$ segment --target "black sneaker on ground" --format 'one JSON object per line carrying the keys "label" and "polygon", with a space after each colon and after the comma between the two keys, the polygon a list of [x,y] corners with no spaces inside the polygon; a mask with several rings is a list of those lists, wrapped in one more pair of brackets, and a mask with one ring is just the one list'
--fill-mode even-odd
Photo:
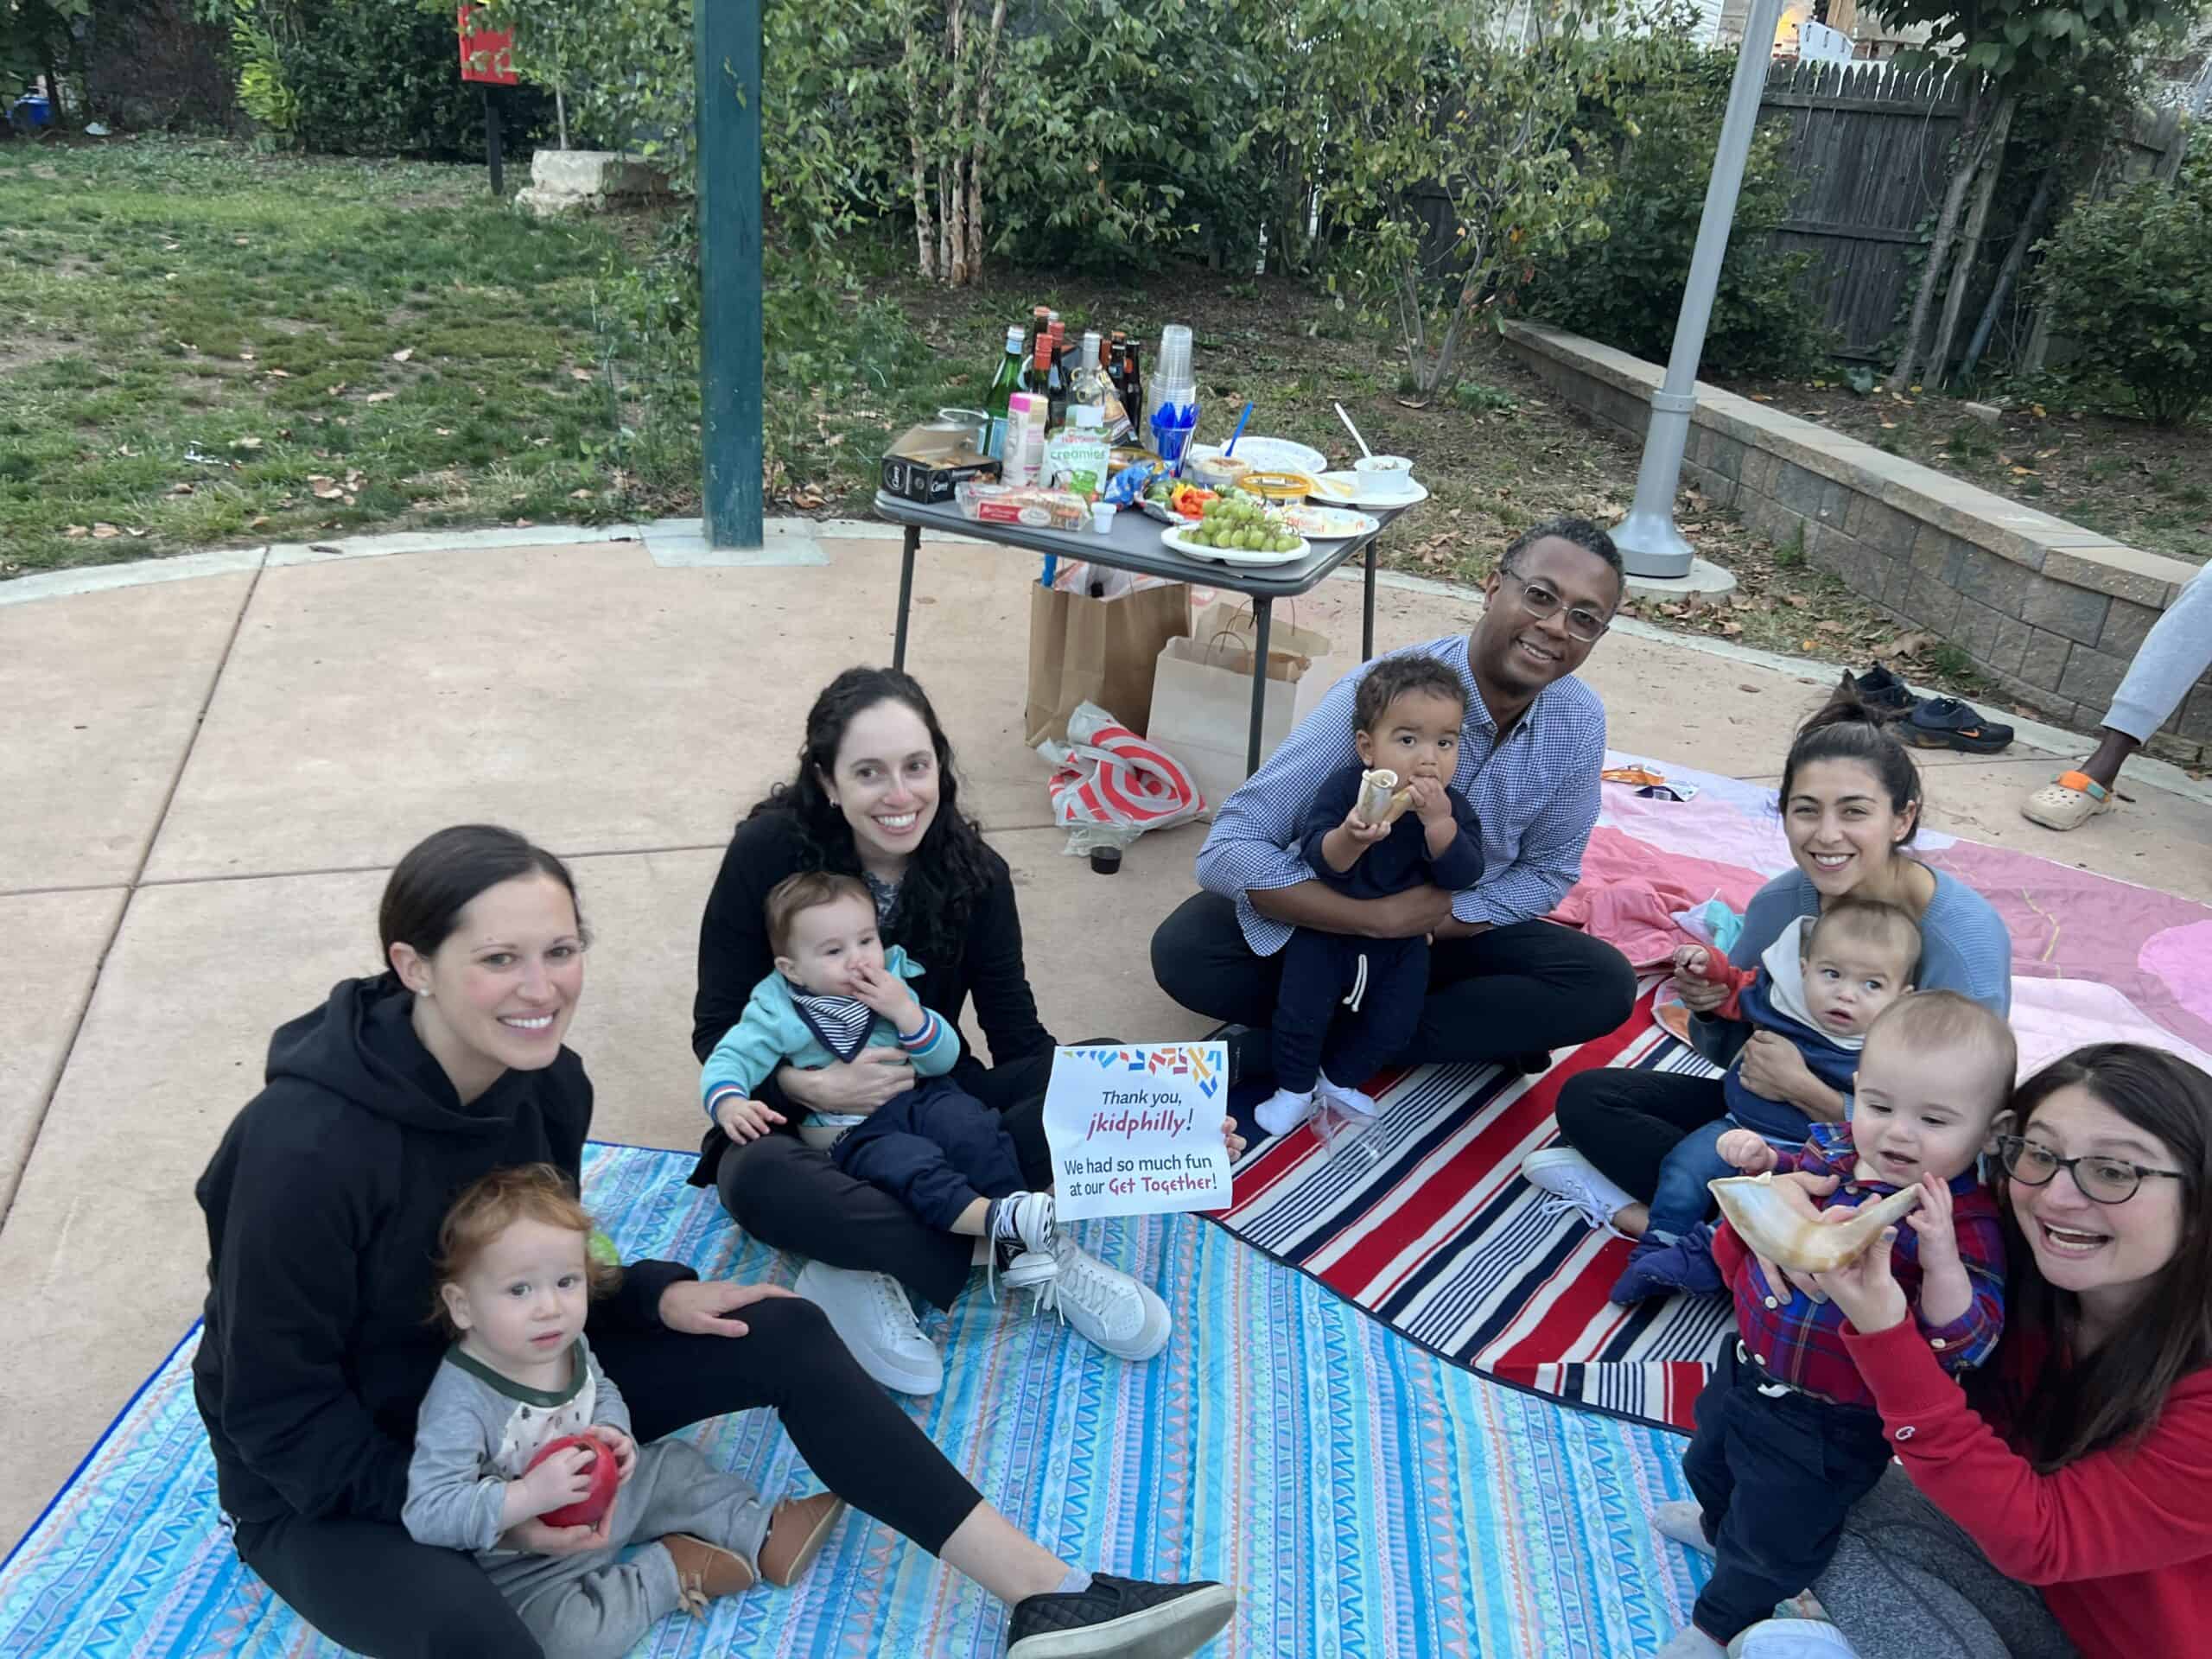
{"label": "black sneaker on ground", "polygon": [[1014,1605],[1009,1627],[1008,1659],[1182,1659],[1198,1651],[1227,1624],[1235,1610],[1235,1592],[1215,1582],[1150,1583],[1094,1573],[1090,1588],[1076,1594],[1043,1594],[1027,1598]]}
{"label": "black sneaker on ground", "polygon": [[1907,685],[1885,665],[1878,664],[1863,673],[1853,677],[1860,700],[1871,708],[1902,715],[1911,710],[1918,702]]}
{"label": "black sneaker on ground", "polygon": [[1969,753],[1991,753],[2003,750],[2013,741],[2014,728],[1985,720],[1976,709],[1955,698],[1935,697],[1923,701],[1897,728],[1913,745],[1924,747],[1955,749]]}

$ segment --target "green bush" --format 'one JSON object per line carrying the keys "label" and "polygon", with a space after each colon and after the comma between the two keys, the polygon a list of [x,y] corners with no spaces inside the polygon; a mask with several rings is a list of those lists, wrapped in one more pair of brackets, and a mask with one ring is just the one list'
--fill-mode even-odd
{"label": "green bush", "polygon": [[[1585,173],[1610,180],[1605,239],[1576,248],[1540,274],[1527,308],[1580,333],[1655,361],[1664,361],[1671,349],[1725,106],[1732,56],[1684,47],[1594,113],[1592,143],[1581,161]],[[1768,234],[1788,216],[1796,181],[1786,166],[1786,139],[1779,123],[1768,123],[1754,135],[1702,354],[1705,372],[1720,375],[1806,373],[1821,364],[1834,345],[1821,321],[1821,297],[1808,276],[1812,256],[1776,251]]]}
{"label": "green bush", "polygon": [[2177,426],[2188,421],[2212,394],[2212,153],[2199,153],[2187,162],[2171,188],[2146,179],[2124,187],[2103,200],[2078,200],[2056,235],[2043,242],[2040,280],[2051,302],[2053,327],[2074,345],[2074,363],[2125,385],[2147,418],[2159,425]]}
{"label": "green bush", "polygon": [[[477,85],[461,81],[454,8],[428,11],[416,0],[238,0],[232,39],[241,105],[276,142],[321,153],[341,155],[416,155],[443,159],[481,159],[484,156],[482,92]],[[550,100],[535,87],[498,88],[507,138],[519,148],[544,121]]]}

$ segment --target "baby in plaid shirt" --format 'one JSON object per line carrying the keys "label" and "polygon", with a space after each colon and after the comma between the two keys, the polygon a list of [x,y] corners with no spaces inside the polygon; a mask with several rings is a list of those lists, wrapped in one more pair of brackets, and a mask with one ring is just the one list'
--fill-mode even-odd
{"label": "baby in plaid shirt", "polygon": [[[1773,1291],[1733,1228],[1720,1226],[1713,1252],[1733,1294],[1739,1338],[1700,1397],[1683,1472],[1697,1498],[1661,1506],[1653,1522],[1663,1535],[1715,1556],[1714,1568],[1686,1627],[1660,1650],[1659,1659],[1718,1659],[1732,1639],[1811,1583],[1833,1555],[1847,1511],[1878,1482],[1891,1454],[1872,1400],[1843,1345],[1841,1312],[1799,1292]],[[1872,1023],[1861,1053],[1850,1122],[1816,1125],[1799,1153],[1779,1153],[1751,1129],[1730,1130],[1718,1148],[1738,1170],[1837,1178],[1834,1191],[1815,1205],[1854,1207],[1917,1184],[1922,1198],[1894,1242],[1894,1272],[1920,1330],[1947,1370],[1963,1371],[1991,1356],[2002,1329],[2004,1266],[1999,1212],[1977,1168],[2013,1085],[2018,1054],[2010,1027],[1994,1013],[1953,991],[1924,991],[1899,999]]]}

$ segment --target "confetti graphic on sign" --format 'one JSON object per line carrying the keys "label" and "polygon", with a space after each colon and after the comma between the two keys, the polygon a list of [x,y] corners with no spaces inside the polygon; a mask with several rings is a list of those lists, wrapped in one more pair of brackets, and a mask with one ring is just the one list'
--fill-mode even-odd
{"label": "confetti graphic on sign", "polygon": [[1205,1097],[1211,1099],[1217,1091],[1222,1079],[1211,1058],[1208,1045],[1170,1045],[1129,1047],[1093,1047],[1069,1051],[1103,1070],[1191,1077]]}

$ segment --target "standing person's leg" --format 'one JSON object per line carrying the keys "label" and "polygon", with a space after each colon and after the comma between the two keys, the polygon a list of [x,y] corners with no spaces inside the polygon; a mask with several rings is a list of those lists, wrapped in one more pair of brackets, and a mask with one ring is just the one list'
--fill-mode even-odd
{"label": "standing person's leg", "polygon": [[2190,581],[2145,635],[2116,692],[2102,723],[2098,747],[2079,769],[2040,787],[2023,803],[2023,813],[2031,821],[2056,830],[2070,830],[2113,805],[2110,792],[2126,760],[2167,721],[2212,664],[2212,580],[2202,572]]}
{"label": "standing person's leg", "polygon": [[2001,1573],[1959,1526],[1916,1489],[1901,1467],[1891,1467],[1850,1512],[1834,1557],[1812,1587],[1823,1607],[1862,1659],[2077,1659],[2077,1649],[2050,1612],[2038,1592]]}
{"label": "standing person's leg", "polygon": [[1226,1022],[1264,1029],[1271,1022],[1282,969],[1282,953],[1260,957],[1244,939],[1232,900],[1204,891],[1185,900],[1158,926],[1151,942],[1151,960],[1156,982],[1179,1006]]}
{"label": "standing person's leg", "polygon": [[1533,921],[1494,928],[1471,938],[1438,941],[1430,950],[1430,991],[1406,1058],[1416,1062],[1487,1062],[1580,1043],[1614,1031],[1627,1019],[1636,1002],[1636,976],[1625,957],[1605,941],[1548,922]]}
{"label": "standing person's leg", "polygon": [[1154,1634],[1161,1653],[1189,1654],[1231,1617],[1235,1597],[1217,1584],[1150,1585],[1087,1573],[1052,1555],[988,1505],[909,1418],[874,1388],[816,1308],[803,1300],[779,1299],[751,1304],[745,1313],[751,1332],[741,1339],[658,1332],[594,1333],[594,1351],[630,1405],[635,1437],[644,1442],[710,1416],[763,1406],[775,1409],[796,1448],[828,1489],[936,1554],[1013,1608],[1013,1651],[1020,1652],[1026,1634],[1042,1628],[1061,1631],[1069,1656],[1128,1652],[1137,1634]]}
{"label": "standing person's leg", "polygon": [[276,1595],[323,1636],[371,1659],[543,1659],[541,1644],[473,1557],[462,1552],[418,1545],[399,1524],[347,1517],[323,1519],[289,1516],[270,1522],[239,1522],[233,1539],[241,1559]]}

